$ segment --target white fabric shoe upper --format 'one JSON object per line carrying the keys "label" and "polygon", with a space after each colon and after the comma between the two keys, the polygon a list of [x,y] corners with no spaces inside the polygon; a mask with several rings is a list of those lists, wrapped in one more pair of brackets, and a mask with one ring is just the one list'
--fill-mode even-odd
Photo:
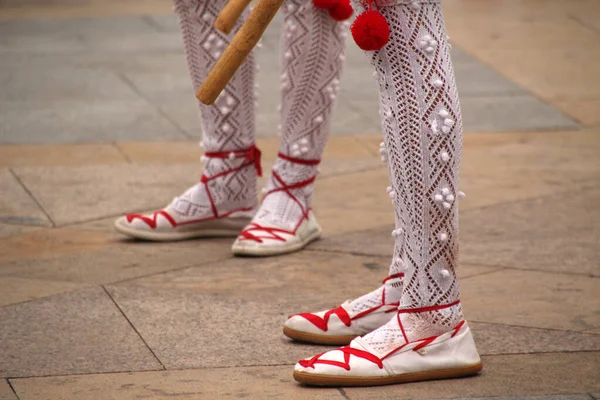
{"label": "white fabric shoe upper", "polygon": [[[481,362],[470,330],[467,323],[463,321],[454,329],[441,335],[408,343],[397,348],[386,354],[379,354],[369,346],[368,342],[359,337],[352,341],[349,346],[342,347],[298,362],[295,366],[295,371],[317,375],[365,378],[372,377],[385,377],[405,374],[475,366]],[[389,323],[394,323],[395,317]]]}

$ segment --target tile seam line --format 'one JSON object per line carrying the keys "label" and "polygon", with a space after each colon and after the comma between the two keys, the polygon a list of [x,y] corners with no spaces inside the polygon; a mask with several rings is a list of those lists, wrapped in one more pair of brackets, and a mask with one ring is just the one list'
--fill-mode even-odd
{"label": "tile seam line", "polygon": [[[134,164],[130,157],[127,155],[123,149],[119,144],[121,142],[114,141],[112,142],[110,142],[110,143],[124,159],[125,160],[127,164]],[[102,164],[105,165],[107,164]]]}
{"label": "tile seam line", "polygon": [[198,264],[194,264],[176,267],[176,268],[158,272],[146,274],[121,280],[101,283],[80,282],[67,280],[59,280],[36,278],[25,278],[18,276],[14,276],[11,274],[4,274],[0,273],[0,277],[15,277],[25,279],[33,279],[45,282],[56,282],[81,284],[83,286],[37,298],[25,300],[3,305],[0,305],[0,309],[11,306],[25,304],[36,301],[88,288],[95,287],[114,286],[128,283],[136,280],[184,270],[196,267],[201,267],[208,264],[223,262],[233,259],[233,255],[212,261],[203,262]]}
{"label": "tile seam line", "polygon": [[337,388],[339,392],[343,399],[348,400],[352,400],[348,396],[346,392],[343,387],[338,387],[340,388]]}
{"label": "tile seam line", "polygon": [[9,168],[10,173],[23,189],[27,194],[30,198],[43,213],[51,224],[51,227],[55,228],[57,226],[49,214],[44,208],[28,187],[24,183],[13,168]]}
{"label": "tile seam line", "polygon": [[[540,199],[544,199],[549,198],[553,196],[566,194],[570,193],[574,193],[573,189],[565,189],[561,191],[555,191],[551,193],[541,195],[523,199],[518,199],[501,202],[493,204],[484,205],[477,207],[470,208],[462,211],[463,215],[477,211],[484,210],[498,206],[511,205]],[[594,179],[584,180],[578,181],[574,183],[581,185],[582,184],[600,183],[600,179],[594,178]],[[596,186],[591,188],[580,188],[576,193],[581,193],[590,191],[598,189]]]}
{"label": "tile seam line", "polygon": [[177,267],[176,268],[164,271],[142,275],[137,277],[129,278],[118,281],[106,283],[102,284],[102,286],[106,286],[121,285],[129,283],[137,280],[170,273],[183,271],[187,269],[204,266],[208,264],[213,264],[222,263],[233,259],[233,255],[229,256],[212,261],[203,262],[198,264],[194,264]]}
{"label": "tile seam line", "polygon": [[178,132],[184,138],[188,140],[194,139],[194,137],[190,135],[177,123],[169,116],[167,115],[161,107],[154,104],[147,98],[142,93],[139,89],[124,73],[115,71],[111,71],[127,86],[138,96],[142,99],[159,115],[171,124]]}
{"label": "tile seam line", "polygon": [[[92,222],[101,221],[105,219],[112,218],[116,218],[121,216],[125,213],[121,213],[105,215],[100,217],[87,219],[71,222],[64,224],[54,224],[53,227],[56,228],[77,227],[79,225]],[[348,172],[343,172],[327,174],[324,176],[318,179],[318,181],[323,181],[341,176],[353,174],[357,174],[376,170],[382,168],[381,166],[368,166],[363,168],[356,170]],[[149,210],[159,209],[164,208],[164,204],[160,204],[162,205],[146,207],[142,209],[138,209],[127,212],[128,213],[143,213]],[[138,164],[130,164],[133,165],[140,165]]]}
{"label": "tile seam line", "polygon": [[[521,268],[516,267],[512,266],[502,265],[494,265],[479,263],[465,262],[466,265],[471,265],[488,267],[505,269],[513,271],[533,272],[544,273],[549,273],[559,275],[564,275],[574,277],[585,277],[593,279],[597,279],[600,278],[600,275],[592,275],[588,273],[580,273],[564,272],[544,270],[539,269]],[[476,275],[471,276],[464,279],[467,279]],[[486,273],[476,274],[481,275]],[[594,327],[590,329],[595,329]]]}
{"label": "tile seam line", "polygon": [[128,317],[104,285],[101,285],[103,290],[112,302],[123,317],[138,336],[139,338],[162,368],[163,370],[167,370],[166,366],[163,363],[158,357],[153,350],[148,344],[144,338]]}
{"label": "tile seam line", "polygon": [[[551,271],[536,269],[529,269],[519,268],[512,266],[479,263],[469,262],[465,262],[464,265],[480,266],[492,268],[496,268],[497,270],[479,273],[463,278],[461,279],[469,279],[473,277],[494,273],[506,269],[516,271],[546,273],[576,277],[586,277],[594,279],[600,278],[600,276],[595,276],[588,273],[575,273]],[[340,254],[373,258],[382,258],[389,259],[390,256],[378,254],[363,253],[354,251],[335,250],[330,250],[318,248],[313,249],[311,248],[307,248],[303,251],[334,254]]]}
{"label": "tile seam line", "polygon": [[567,18],[575,22],[586,29],[590,32],[596,34],[596,35],[600,35],[600,30],[596,29],[593,25],[591,26],[584,21],[583,21],[576,16],[572,14],[567,12],[566,14]]}
{"label": "tile seam line", "polygon": [[190,371],[220,370],[225,369],[248,368],[280,367],[287,367],[285,366],[293,367],[296,363],[277,363],[273,364],[253,365],[212,366],[191,368],[150,369],[138,370],[114,371],[88,372],[66,374],[44,375],[18,376],[11,377],[9,376],[1,378],[7,380],[33,379],[38,378],[70,377],[77,377],[93,375],[121,374],[157,372],[162,373]]}
{"label": "tile seam line", "polygon": [[[88,284],[84,283],[82,287],[75,288],[66,290],[62,292],[54,293],[49,295],[36,298],[32,299],[29,299],[8,304],[0,305],[0,311],[4,308],[19,305],[27,304],[36,301],[43,300],[48,298],[65,294],[97,286],[100,285]],[[5,275],[0,275],[0,278],[5,277],[15,277],[23,279],[33,279],[45,282],[65,282],[74,283],[70,281],[56,281],[44,279],[32,278],[22,278],[17,276]],[[79,282],[74,282],[75,284]]]}
{"label": "tile seam line", "polygon": [[504,71],[500,71],[491,64],[481,58],[469,49],[468,51],[462,44],[454,42],[454,45],[460,48],[460,50],[473,58],[483,65],[491,69],[516,86],[520,88],[525,92],[529,94],[536,99],[564,117],[569,120],[575,123],[579,128],[579,130],[583,129],[586,125],[582,121],[575,117],[569,114],[552,104],[546,99],[541,97],[541,95],[533,91],[529,88],[523,86],[506,75]]}
{"label": "tile seam line", "polygon": [[17,400],[20,400],[20,397],[16,391],[16,390],[13,385],[8,378],[5,378],[6,381],[10,388],[14,394],[16,396]]}
{"label": "tile seam line", "polygon": [[[3,379],[10,380],[32,379],[39,378],[70,377],[77,377],[93,375],[121,374],[142,373],[146,373],[155,372],[164,373],[190,371],[198,371],[215,370],[251,368],[278,367],[293,367],[296,363],[276,363],[275,364],[249,365],[217,366],[190,368],[157,369],[118,371],[109,371],[82,373],[47,375],[18,376],[14,377],[3,377]],[[553,354],[560,354],[564,353],[569,354],[592,353],[596,353],[600,354],[600,350],[579,350],[575,351],[561,350],[562,351],[548,352],[522,353],[508,353],[484,355],[481,357],[485,358],[489,358],[501,356],[527,356]]]}
{"label": "tile seam line", "polygon": [[[531,329],[542,330],[556,332],[568,333],[572,333],[584,335],[592,337],[599,336],[595,334],[585,333],[585,331],[568,330],[564,330],[555,328],[544,328],[536,327],[521,325],[509,324],[497,322],[483,321],[481,320],[469,319],[469,322],[487,324],[493,325],[497,325],[509,327]],[[580,351],[600,351],[600,349],[596,350],[577,350]],[[569,352],[571,351],[564,350],[558,352]],[[525,354],[533,354],[531,353],[522,353]]]}

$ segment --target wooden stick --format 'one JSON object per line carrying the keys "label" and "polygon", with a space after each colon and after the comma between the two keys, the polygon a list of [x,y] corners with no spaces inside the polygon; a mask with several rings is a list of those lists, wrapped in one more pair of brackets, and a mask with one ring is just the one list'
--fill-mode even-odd
{"label": "wooden stick", "polygon": [[196,94],[196,96],[204,105],[212,105],[244,61],[251,52],[258,42],[266,29],[285,0],[258,0],[258,3],[217,62],[214,66]]}
{"label": "wooden stick", "polygon": [[214,24],[214,27],[224,33],[229,34],[244,11],[248,6],[252,0],[229,0],[228,2],[217,18]]}

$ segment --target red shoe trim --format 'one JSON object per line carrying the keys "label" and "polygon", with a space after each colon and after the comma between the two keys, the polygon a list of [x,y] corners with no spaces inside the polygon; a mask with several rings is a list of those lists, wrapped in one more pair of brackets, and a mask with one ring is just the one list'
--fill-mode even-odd
{"label": "red shoe trim", "polygon": [[212,180],[237,171],[252,165],[256,168],[258,176],[262,176],[261,161],[261,152],[254,144],[247,149],[217,152],[207,152],[203,154],[207,157],[214,158],[228,159],[232,153],[234,158],[243,158],[247,161],[235,168],[229,169],[210,177],[203,174],[201,177],[200,182],[204,184],[210,203],[213,214],[213,217],[206,218],[184,222],[179,224],[164,210],[154,212],[153,217],[149,218],[140,214],[130,214],[125,217],[130,224],[136,218],[143,220],[151,229],[156,229],[157,216],[162,215],[170,222],[173,227],[180,225],[206,221],[216,219],[223,218],[235,212],[242,211],[249,211],[253,208],[245,208],[233,210],[224,214],[220,215],[219,214],[208,186],[208,182]]}
{"label": "red shoe trim", "polygon": [[[269,195],[278,192],[283,191],[299,206],[302,211],[302,216],[292,231],[279,228],[263,227],[255,223],[250,224],[248,229],[246,229],[240,233],[239,238],[242,240],[252,240],[262,244],[262,239],[272,239],[285,242],[286,239],[276,234],[276,232],[295,235],[298,229],[304,220],[308,219],[308,215],[312,208],[305,208],[295,195],[290,191],[312,184],[316,179],[316,175],[306,180],[288,185],[275,171],[272,171],[272,175],[275,181],[282,185],[269,191],[263,196],[263,200]],[[305,165],[318,165],[321,160],[308,160],[298,159],[279,153],[278,157],[290,162]],[[252,231],[264,231],[272,236],[258,236],[252,233]]]}
{"label": "red shoe trim", "polygon": [[150,228],[155,229],[157,225],[157,219],[158,215],[161,215],[168,220],[170,224],[174,227],[178,226],[176,222],[165,210],[161,210],[153,213],[152,219],[141,214],[126,214],[126,218],[129,224],[135,219],[139,219],[145,222]]}
{"label": "red shoe trim", "polygon": [[402,278],[406,275],[403,273],[398,273],[389,276],[382,281],[382,284],[384,284],[390,280],[398,278]]}
{"label": "red shoe trim", "polygon": [[418,308],[410,309],[400,309],[398,310],[399,314],[408,313],[419,313],[423,312],[434,311],[451,307],[460,303],[460,300],[457,300],[453,302],[448,304]]}
{"label": "red shoe trim", "polygon": [[227,217],[232,214],[238,212],[245,212],[250,211],[254,208],[249,207],[247,208],[242,208],[233,210],[221,215],[217,218],[213,217],[210,217],[193,220],[177,223],[166,211],[162,210],[154,212],[152,218],[147,217],[141,214],[130,214],[126,215],[126,220],[130,223],[135,219],[139,219],[143,221],[147,224],[153,229],[156,229],[157,215],[163,215],[170,223],[174,227],[190,224],[208,221]]}
{"label": "red shoe trim", "polygon": [[362,312],[358,314],[351,318],[351,320],[354,320],[360,318],[373,312],[384,306],[391,306],[395,307],[389,310],[385,311],[385,313],[388,313],[397,311],[397,307],[399,306],[399,303],[390,303],[388,304],[382,304],[375,307],[373,307]]}
{"label": "red shoe trim", "polygon": [[[412,343],[423,342],[416,346],[411,350],[416,351],[422,348],[429,344],[439,337],[443,335],[441,335],[433,336],[426,338],[417,340],[412,342],[408,342],[391,351],[382,358],[382,360],[388,357],[401,349],[406,346]],[[465,320],[462,320],[453,330],[451,337],[454,337],[466,322]]]}
{"label": "red shoe trim", "polygon": [[[213,152],[206,152],[203,154],[207,157],[214,158],[228,159],[230,156],[230,154],[234,154],[234,159],[239,158],[245,158],[248,162],[243,165],[243,167],[251,165],[254,165],[257,171],[258,177],[262,176],[261,157],[261,152],[259,148],[253,145],[246,149],[229,151]],[[209,179],[213,179],[215,176]]]}
{"label": "red shoe trim", "polygon": [[[390,280],[398,278],[402,278],[404,277],[404,273],[399,273],[386,277],[382,282],[383,285]],[[381,303],[384,304],[386,303],[385,299],[386,293],[386,289],[384,286],[384,290],[383,290]]]}
{"label": "red shoe trim", "polygon": [[314,166],[319,164],[321,160],[319,159],[311,159],[305,160],[307,159],[301,159],[288,156],[280,152],[279,151],[278,156],[278,157],[290,162],[303,165],[310,165]]}
{"label": "red shoe trim", "polygon": [[323,360],[319,359],[325,352],[315,356],[308,360],[302,360],[298,363],[305,368],[315,368],[314,364],[324,364],[336,366],[345,369],[349,371],[351,369],[349,363],[351,355],[368,360],[377,365],[381,369],[383,369],[382,359],[366,351],[358,349],[352,348],[349,345],[336,349],[344,353],[344,362],[329,360]]}
{"label": "red shoe trim", "polygon": [[254,144],[250,148],[241,150],[214,152],[207,152],[203,155],[207,157],[214,158],[229,159],[230,155],[233,154],[233,159],[239,158],[243,158],[247,161],[237,167],[226,170],[210,177],[203,174],[200,181],[204,184],[211,206],[213,212],[214,218],[220,218],[219,214],[208,186],[208,182],[218,178],[232,173],[252,165],[255,167],[258,176],[262,176],[261,159],[261,152]]}
{"label": "red shoe trim", "polygon": [[[253,240],[259,243],[263,243],[262,239],[267,239],[278,240],[283,242],[287,241],[284,238],[276,234],[276,232],[281,233],[294,234],[294,232],[278,228],[270,227],[265,227],[255,223],[251,223],[245,230],[240,233],[238,237],[243,240]],[[255,235],[251,232],[256,230],[266,232],[271,236],[259,236]]]}
{"label": "red shoe trim", "polygon": [[340,320],[348,327],[351,325],[351,319],[346,310],[341,306],[330,310],[325,313],[324,317],[320,317],[317,315],[310,313],[306,313],[298,314],[296,315],[302,317],[310,322],[315,326],[325,332],[329,331],[328,330],[328,322],[330,318],[333,314],[337,315]]}
{"label": "red shoe trim", "polygon": [[[350,345],[336,349],[344,353],[344,363],[338,361],[324,360],[319,359],[324,353],[319,354],[308,360],[302,360],[298,363],[305,368],[314,368],[314,364],[325,364],[337,366],[346,370],[350,370],[349,360],[351,355],[368,360],[378,365],[381,370],[384,367],[382,361],[389,357],[393,354],[410,344],[415,343],[419,343],[411,351],[417,351],[433,342],[433,341],[444,334],[417,340],[412,342],[407,342],[392,350],[384,356],[380,358],[367,351],[351,348]],[[454,328],[451,337],[455,336],[465,323],[464,319]],[[459,303],[457,301],[449,304],[437,307],[436,309],[446,308]],[[428,310],[434,307],[426,307]]]}
{"label": "red shoe trim", "polygon": [[[385,287],[382,294],[382,304],[368,309],[350,318],[345,309],[341,306],[335,309],[327,311],[323,318],[319,317],[312,313],[303,313],[290,316],[288,318],[295,316],[300,316],[306,319],[318,328],[325,332],[329,329],[327,325],[331,314],[337,314],[346,326],[350,326],[350,322],[363,317],[385,306],[392,306],[392,309],[385,311],[385,313],[396,312],[399,305],[399,302],[386,304],[385,301]],[[404,277],[404,273],[398,273],[388,277],[382,282],[384,283],[392,279]],[[345,316],[349,317],[348,323],[343,319],[338,312],[340,309],[344,311]]]}

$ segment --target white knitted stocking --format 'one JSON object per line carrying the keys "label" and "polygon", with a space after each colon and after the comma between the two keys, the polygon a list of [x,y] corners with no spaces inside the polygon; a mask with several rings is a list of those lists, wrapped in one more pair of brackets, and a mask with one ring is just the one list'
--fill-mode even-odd
{"label": "white knitted stocking", "polygon": [[[241,67],[213,106],[206,106],[199,103],[203,133],[202,143],[207,155],[201,159],[205,162],[204,177],[209,178],[221,175],[204,183],[193,186],[171,204],[170,209],[181,215],[200,218],[214,214],[213,203],[219,216],[234,210],[256,207],[256,168],[248,160],[257,155],[254,150],[255,130],[254,58],[252,54]],[[217,16],[227,2],[226,0],[174,0],[175,11],[179,19],[188,66],[195,90],[197,90],[234,35],[226,35],[214,29],[213,24]],[[239,28],[240,20],[234,31]]]}
{"label": "white knitted stocking", "polygon": [[[339,87],[341,71],[344,59],[347,24],[334,21],[327,11],[314,8],[312,0],[289,0],[283,5],[284,25],[281,35],[281,52],[283,72],[281,78],[282,108],[281,112],[282,120],[280,154],[273,169],[274,173],[265,190],[267,194],[255,219],[260,224],[273,224],[291,230],[302,220],[311,204],[314,185],[314,178],[318,172],[318,163],[324,150],[329,132],[331,113]],[[288,190],[271,191],[285,186],[294,186]],[[307,162],[301,160],[313,160]]]}
{"label": "white knitted stocking", "polygon": [[[462,127],[460,109],[441,8],[438,1],[414,1],[392,0],[380,9],[390,25],[391,35],[390,41],[382,50],[369,53],[376,71],[374,75],[380,87],[380,104],[386,156],[390,165],[393,199],[396,205],[397,217],[395,263],[405,274],[399,316],[364,338],[376,352],[383,354],[407,342],[441,334],[454,328],[462,319],[457,271],[458,263],[458,174],[462,145]],[[402,312],[409,308],[414,312]],[[418,312],[413,310],[427,308]]]}

